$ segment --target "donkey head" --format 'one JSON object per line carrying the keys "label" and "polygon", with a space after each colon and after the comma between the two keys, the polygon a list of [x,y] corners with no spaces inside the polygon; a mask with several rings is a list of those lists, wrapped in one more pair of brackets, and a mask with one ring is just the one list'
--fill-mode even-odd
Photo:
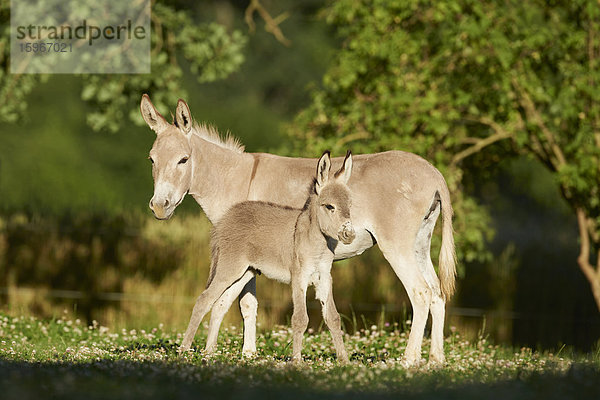
{"label": "donkey head", "polygon": [[154,183],[154,193],[149,203],[150,208],[157,219],[165,220],[171,217],[175,209],[179,205],[190,188],[192,180],[192,149],[190,141],[192,125],[192,121],[189,108],[183,100],[179,100],[176,113],[176,122],[170,124],[165,119],[155,108],[148,95],[144,94],[141,101],[140,108],[143,117],[148,126],[157,134],[156,139],[149,154],[149,158],[152,164],[152,171]]}
{"label": "donkey head", "polygon": [[352,159],[351,152],[348,151],[341,168],[330,178],[331,161],[329,152],[327,150],[321,157],[318,162],[316,179],[314,188],[316,195],[317,213],[317,217],[321,231],[326,235],[345,244],[349,244],[355,239],[355,232],[350,217],[351,195],[347,183],[350,178],[352,169]]}

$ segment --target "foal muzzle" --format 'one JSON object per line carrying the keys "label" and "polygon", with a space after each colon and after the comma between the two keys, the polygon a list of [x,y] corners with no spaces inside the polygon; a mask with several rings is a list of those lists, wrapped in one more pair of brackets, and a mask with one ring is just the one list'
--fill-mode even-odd
{"label": "foal muzzle", "polygon": [[342,243],[347,244],[351,244],[355,238],[356,236],[355,231],[350,221],[347,222],[343,224],[341,229],[338,233],[338,238]]}

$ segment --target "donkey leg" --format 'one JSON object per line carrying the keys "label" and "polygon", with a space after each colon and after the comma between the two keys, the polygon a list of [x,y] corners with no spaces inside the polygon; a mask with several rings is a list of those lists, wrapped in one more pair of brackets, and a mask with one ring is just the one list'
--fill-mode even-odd
{"label": "donkey leg", "polygon": [[433,364],[443,365],[445,363],[444,346],[444,336],[443,332],[444,328],[445,310],[445,303],[442,297],[438,294],[433,294],[430,310],[432,317],[431,348],[429,362]]}
{"label": "donkey leg", "polygon": [[433,264],[429,257],[427,261],[424,275],[431,291],[431,299],[430,310],[432,319],[431,342],[431,346],[429,360],[430,364],[436,364],[441,365],[445,363],[444,346],[444,336],[445,302],[442,296],[439,280],[435,272]]}
{"label": "donkey leg", "polygon": [[303,336],[308,326],[308,317],[306,303],[306,285],[301,285],[298,279],[292,279],[292,288],[293,310],[292,320],[293,342],[293,351],[292,358],[295,363],[299,363],[302,362],[302,358]]}
{"label": "donkey leg", "polygon": [[239,298],[239,304],[240,310],[243,320],[243,326],[244,336],[242,352],[245,355],[251,355],[256,353],[256,322],[258,303],[256,296],[256,277],[254,276],[243,288]]}
{"label": "donkey leg", "polygon": [[325,298],[319,298],[321,303],[324,320],[330,331],[336,352],[338,361],[343,364],[348,364],[349,362],[348,356],[344,346],[343,335],[341,328],[341,319],[336,307],[333,296],[332,290],[331,277],[328,282],[322,283],[327,286],[323,292],[317,288],[316,291],[318,296],[323,293]]}
{"label": "donkey leg", "polygon": [[418,364],[421,359],[421,349],[424,332],[429,312],[431,301],[431,290],[419,268],[418,264],[414,258],[412,252],[407,252],[406,256],[402,256],[399,252],[384,251],[384,256],[391,265],[394,271],[404,286],[411,302],[413,313],[412,324],[404,357],[404,365],[411,366]]}
{"label": "donkey leg", "polygon": [[251,271],[247,271],[241,279],[237,281],[224,292],[215,303],[211,311],[211,317],[207,337],[205,352],[209,354],[213,353],[216,348],[219,330],[224,317],[235,299],[240,293],[249,280],[255,280],[254,273]]}
{"label": "donkey leg", "polygon": [[445,361],[443,346],[443,335],[445,312],[445,302],[442,296],[440,282],[438,277],[435,272],[430,253],[431,243],[431,239],[436,222],[441,210],[440,204],[436,195],[431,206],[428,214],[421,223],[421,226],[417,234],[414,247],[416,259],[423,274],[426,282],[431,290],[431,299],[430,310],[432,318],[431,346],[429,362],[433,364],[443,364]]}
{"label": "donkey leg", "polygon": [[407,268],[410,272],[403,275],[402,281],[408,294],[412,305],[413,311],[412,325],[404,357],[404,361],[407,366],[412,366],[418,364],[421,359],[421,348],[431,302],[431,291],[416,265],[412,264]]}

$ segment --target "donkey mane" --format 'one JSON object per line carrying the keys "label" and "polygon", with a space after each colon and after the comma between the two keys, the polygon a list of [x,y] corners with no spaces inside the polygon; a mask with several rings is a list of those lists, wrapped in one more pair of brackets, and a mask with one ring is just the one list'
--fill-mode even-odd
{"label": "donkey mane", "polygon": [[[229,131],[223,137],[214,126],[204,123],[200,123],[194,120],[192,123],[192,133],[211,143],[240,154],[245,152],[245,147],[238,138],[234,137]],[[171,112],[172,121],[173,125],[180,128],[176,119]]]}
{"label": "donkey mane", "polygon": [[223,136],[219,133],[217,129],[211,125],[194,121],[193,123],[191,132],[196,135],[209,142],[224,148],[240,154],[245,152],[245,148],[238,138],[235,137],[228,132]]}

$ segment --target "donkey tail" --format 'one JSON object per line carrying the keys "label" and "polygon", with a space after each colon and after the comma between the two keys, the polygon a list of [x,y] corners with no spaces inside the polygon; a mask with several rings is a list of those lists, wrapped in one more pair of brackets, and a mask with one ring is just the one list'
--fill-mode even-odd
{"label": "donkey tail", "polygon": [[442,239],[441,248],[439,256],[439,277],[441,286],[442,296],[446,302],[451,298],[455,291],[456,265],[456,257],[452,223],[453,211],[448,190],[441,190],[442,224]]}

